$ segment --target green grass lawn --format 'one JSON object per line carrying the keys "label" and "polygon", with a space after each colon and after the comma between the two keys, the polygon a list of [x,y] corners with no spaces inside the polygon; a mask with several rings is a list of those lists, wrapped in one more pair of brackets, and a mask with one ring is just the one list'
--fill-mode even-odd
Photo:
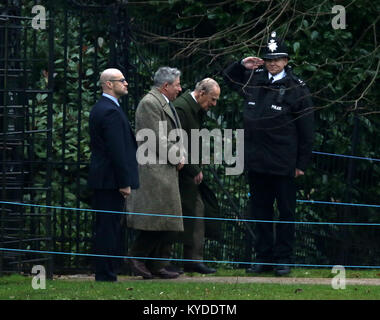
{"label": "green grass lawn", "polygon": [[[370,285],[346,285],[346,289],[335,290],[329,285],[280,284],[240,283],[236,284],[195,282],[181,282],[157,280],[128,280],[115,283],[98,282],[86,280],[65,280],[55,279],[46,281],[46,289],[32,289],[32,276],[13,275],[0,277],[0,300],[7,300],[279,300],[375,300],[380,299],[380,286]],[[297,268],[292,270],[291,277],[324,278],[331,278],[335,275],[326,269],[305,269]],[[380,278],[380,270],[348,270],[346,274],[347,278]],[[244,270],[218,270],[216,276],[246,276]],[[259,276],[273,276],[273,273],[266,273]]]}
{"label": "green grass lawn", "polygon": [[[292,268],[289,276],[295,278],[333,278],[337,274],[332,273],[330,268]],[[265,272],[258,275],[252,274],[247,274],[244,269],[230,269],[218,268],[216,273],[211,276],[230,276],[271,277],[275,276],[273,272]],[[346,269],[346,278],[369,278],[380,279],[380,270],[376,269]]]}

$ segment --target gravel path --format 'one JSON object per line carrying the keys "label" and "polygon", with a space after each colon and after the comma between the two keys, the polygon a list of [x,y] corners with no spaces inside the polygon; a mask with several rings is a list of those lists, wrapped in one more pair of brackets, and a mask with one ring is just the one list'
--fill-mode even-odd
{"label": "gravel path", "polygon": [[[267,283],[290,284],[320,284],[331,285],[332,279],[324,278],[303,278],[281,277],[188,277],[184,276],[177,279],[177,281],[192,282],[211,282],[234,283]],[[380,285],[380,279],[346,279],[346,285]]]}
{"label": "gravel path", "polygon": [[[179,278],[168,280],[158,279],[148,280],[151,281],[162,281],[185,282],[199,282],[222,283],[240,284],[241,283],[267,283],[290,284],[318,284],[331,285],[332,278],[304,278],[282,277],[241,277],[237,276],[231,277],[203,276],[194,276],[190,277],[182,274]],[[346,285],[380,285],[380,279],[372,278],[346,278]],[[94,275],[84,275],[78,274],[76,275],[55,275],[53,279],[65,280],[94,281]],[[118,276],[118,282],[129,281],[141,281],[142,277],[130,276]]]}

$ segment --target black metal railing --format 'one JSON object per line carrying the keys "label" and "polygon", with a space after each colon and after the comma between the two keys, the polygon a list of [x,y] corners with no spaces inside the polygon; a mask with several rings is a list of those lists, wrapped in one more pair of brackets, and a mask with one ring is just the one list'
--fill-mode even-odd
{"label": "black metal railing", "polygon": [[[50,54],[47,58],[51,63],[46,63],[49,85],[42,89],[35,85],[33,74],[35,64],[48,61],[36,56],[31,48],[36,30],[31,27],[31,19],[19,16],[20,7],[8,7],[6,12],[0,16],[0,88],[1,102],[0,108],[1,130],[1,197],[1,201],[23,202],[27,199],[32,200],[34,195],[38,193],[43,194],[44,203],[51,204],[50,188],[51,162],[50,152],[52,141],[52,78],[54,65],[52,56],[54,43],[54,28],[49,19],[47,23],[47,29],[43,31],[46,44]],[[51,249],[50,212],[39,212],[21,207],[17,207],[2,203],[1,207],[0,226],[0,240],[1,246],[20,249],[39,248]],[[24,265],[32,268],[31,264],[44,263],[48,268],[48,275],[51,275],[51,257],[20,252],[0,252],[0,272],[20,271]],[[33,123],[39,120],[33,107],[38,95],[47,95],[45,126],[39,129],[35,128]],[[43,164],[46,171],[46,175],[39,185],[33,181],[33,172]],[[37,140],[41,142],[42,150],[45,156],[35,159],[33,149]]]}
{"label": "black metal railing", "polygon": [[[122,99],[122,106],[133,124],[135,110],[144,93],[151,87],[153,74],[160,65],[171,65],[183,71],[182,84],[184,89],[193,88],[196,82],[206,76],[213,76],[220,80],[221,65],[211,65],[207,68],[194,64],[197,58],[176,56],[179,49],[179,43],[155,40],[151,34],[166,35],[172,31],[130,18],[126,5],[85,6],[78,1],[64,1],[53,8],[46,1],[47,21],[45,30],[31,28],[30,6],[0,16],[0,105],[1,201],[20,202],[59,207],[84,209],[80,211],[53,208],[0,204],[0,247],[72,253],[91,253],[94,215],[91,211],[90,194],[86,184],[90,152],[89,147],[88,114],[101,93],[98,85],[99,72],[108,67],[118,67],[125,74],[129,84],[129,94]],[[299,181],[298,199],[329,201],[329,205],[298,203],[296,220],[303,222],[379,222],[378,209],[373,207],[339,206],[333,202],[378,203],[380,174],[378,162],[320,154],[314,154],[311,169]],[[296,226],[295,262],[314,264],[380,264],[378,226],[350,226],[301,224]],[[252,261],[255,253],[252,249],[254,234],[253,222],[221,222],[224,237],[218,241],[207,239],[204,259],[230,261]],[[221,217],[236,219],[247,218],[248,187],[244,176],[224,176],[225,165],[216,165],[205,168],[205,176],[216,193],[221,209]],[[0,273],[25,270],[30,272],[32,264],[45,264],[50,272],[74,272],[91,270],[91,257],[75,255],[53,255],[0,251]],[[372,147],[372,158],[380,157],[377,151],[376,137],[370,138],[370,131],[357,116],[346,119],[353,125],[346,135],[348,147],[331,146],[323,141],[317,142],[318,152],[360,155],[364,145]],[[236,114],[222,98],[217,107],[210,116],[208,124],[234,129],[241,127],[241,114]],[[326,123],[326,112],[316,112],[316,132],[327,140]],[[134,233],[128,229],[126,241],[126,249]],[[230,92],[221,80],[222,92]],[[180,245],[174,256],[181,259]]]}

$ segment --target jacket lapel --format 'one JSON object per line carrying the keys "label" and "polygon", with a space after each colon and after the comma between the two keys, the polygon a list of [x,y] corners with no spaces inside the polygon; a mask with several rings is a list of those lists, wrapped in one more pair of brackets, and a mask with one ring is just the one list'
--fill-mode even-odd
{"label": "jacket lapel", "polygon": [[175,124],[176,124],[175,116],[172,111],[168,103],[166,103],[163,108],[164,112],[170,117]]}
{"label": "jacket lapel", "polygon": [[[164,111],[169,117],[173,122],[175,124],[177,123],[174,115],[169,105],[166,101],[162,94],[155,88],[153,88],[149,93],[153,95],[159,102]],[[175,126],[177,127],[176,124]]]}

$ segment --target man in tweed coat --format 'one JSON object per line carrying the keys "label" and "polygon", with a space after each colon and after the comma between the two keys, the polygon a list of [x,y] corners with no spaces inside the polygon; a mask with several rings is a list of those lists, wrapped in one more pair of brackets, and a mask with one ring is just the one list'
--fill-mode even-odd
{"label": "man in tweed coat", "polygon": [[[128,227],[138,230],[137,236],[130,250],[130,256],[138,258],[161,258],[166,259],[170,258],[175,232],[183,232],[182,210],[178,179],[178,171],[183,168],[185,152],[181,144],[170,139],[170,132],[174,129],[181,129],[179,118],[171,103],[181,91],[180,80],[180,72],[177,68],[161,67],[155,74],[153,87],[141,100],[136,111],[136,138],[138,142],[138,148],[149,146],[145,149],[150,155],[150,159],[145,163],[139,159],[139,149],[136,155],[139,163],[140,189],[136,192],[132,192],[128,210],[133,213],[158,214],[156,215],[129,215],[127,221]],[[131,268],[134,273],[149,279],[155,276],[162,278],[177,278],[180,273],[168,271],[165,267],[169,265],[168,260],[138,259],[130,259]],[[148,139],[154,136],[154,141],[149,143],[143,140],[148,136],[144,135],[147,130],[152,133]],[[179,155],[177,161],[170,157],[172,153]],[[178,216],[180,217],[168,217],[164,215]],[[166,126],[165,130],[161,129]]]}

